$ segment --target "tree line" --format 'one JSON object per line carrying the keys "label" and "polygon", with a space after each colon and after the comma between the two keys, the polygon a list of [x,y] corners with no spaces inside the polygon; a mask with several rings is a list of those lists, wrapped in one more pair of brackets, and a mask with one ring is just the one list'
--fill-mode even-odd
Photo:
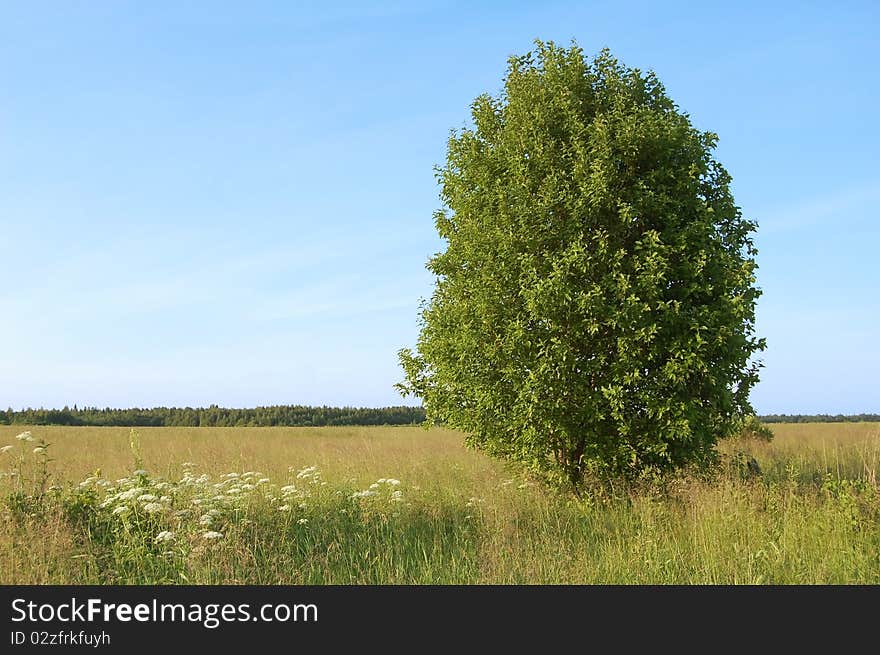
{"label": "tree line", "polygon": [[[407,425],[422,424],[425,420],[425,409],[419,406],[399,406],[376,408],[284,405],[249,408],[225,408],[214,405],[204,408],[182,407],[130,408],[124,409],[88,407],[75,407],[59,409],[29,408],[15,411],[11,408],[0,412],[0,424],[138,427],[156,426],[212,427],[331,426]],[[805,415],[801,414],[778,414],[762,415],[757,418],[763,423],[850,422],[880,422],[880,414],[863,413],[854,415],[830,414]]]}
{"label": "tree line", "polygon": [[423,408],[416,406],[400,406],[376,408],[282,405],[251,408],[225,408],[214,405],[204,408],[179,407],[133,408],[123,409],[88,407],[75,407],[59,409],[28,408],[17,411],[10,408],[0,412],[0,424],[138,427],[145,426],[230,427],[396,425],[410,425],[423,423],[425,416]]}
{"label": "tree line", "polygon": [[863,414],[849,415],[838,414],[834,415],[826,414],[809,415],[795,414],[791,415],[785,414],[778,414],[764,415],[759,417],[760,421],[764,423],[792,423],[835,422],[880,422],[880,414],[861,413]]}

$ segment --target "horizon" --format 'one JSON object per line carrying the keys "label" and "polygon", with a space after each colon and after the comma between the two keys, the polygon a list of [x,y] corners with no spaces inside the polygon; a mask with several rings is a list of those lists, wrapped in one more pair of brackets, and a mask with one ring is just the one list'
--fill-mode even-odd
{"label": "horizon", "polygon": [[0,6],[0,54],[11,64],[0,72],[0,218],[2,302],[7,318],[0,326],[5,355],[0,361],[0,406],[113,408],[322,406],[360,408],[415,407],[392,387],[403,378],[396,351],[416,344],[419,304],[434,288],[424,262],[444,246],[434,229],[433,212],[441,207],[433,167],[443,163],[449,130],[469,124],[469,105],[479,94],[500,92],[509,56],[529,52],[535,39],[578,44],[590,58],[606,46],[625,66],[653,71],[697,128],[718,133],[717,160],[733,175],[732,192],[745,217],[757,221],[757,334],[769,342],[751,401],[757,415],[850,415],[880,413],[875,379],[880,364],[877,266],[880,137],[874,128],[880,46],[874,33],[880,9],[870,1],[810,7],[795,2],[692,8],[685,2],[606,4],[590,7],[571,2],[485,4],[477,6],[453,2],[297,5],[268,1],[241,7],[156,2],[148,5],[39,3]]}

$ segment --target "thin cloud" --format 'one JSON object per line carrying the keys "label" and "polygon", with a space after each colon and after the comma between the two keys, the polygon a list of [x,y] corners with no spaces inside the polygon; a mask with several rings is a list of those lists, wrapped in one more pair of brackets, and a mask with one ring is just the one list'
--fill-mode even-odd
{"label": "thin cloud", "polygon": [[771,234],[792,232],[833,221],[837,224],[855,219],[863,220],[868,218],[870,208],[875,207],[880,199],[880,181],[875,180],[859,186],[841,190],[784,208],[754,213],[758,218],[759,232],[763,234]]}

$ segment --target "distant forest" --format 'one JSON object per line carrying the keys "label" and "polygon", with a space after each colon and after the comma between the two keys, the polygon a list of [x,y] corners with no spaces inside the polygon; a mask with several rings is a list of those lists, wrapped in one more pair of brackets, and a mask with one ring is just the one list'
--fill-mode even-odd
{"label": "distant forest", "polygon": [[880,414],[872,414],[865,413],[854,415],[846,415],[838,414],[834,415],[824,414],[815,415],[783,414],[763,415],[758,417],[761,422],[766,423],[785,423],[830,422],[880,422]]}
{"label": "distant forest", "polygon": [[224,408],[213,405],[207,408],[168,408],[162,407],[146,409],[134,408],[127,409],[97,408],[93,407],[53,409],[32,409],[0,411],[0,424],[139,427],[144,426],[266,427],[273,426],[329,426],[410,425],[422,423],[425,419],[425,410],[420,407],[401,406],[378,408],[283,406],[271,406],[243,409]]}
{"label": "distant forest", "polygon": [[[213,405],[207,408],[142,408],[119,409],[93,407],[53,409],[30,409],[0,411],[0,424],[134,427],[145,426],[263,427],[278,426],[358,426],[381,425],[419,425],[426,419],[423,407],[401,406],[379,408],[321,407],[282,405],[240,409],[220,407]],[[757,417],[764,423],[849,422],[880,422],[880,414],[836,415],[802,415],[774,414]]]}

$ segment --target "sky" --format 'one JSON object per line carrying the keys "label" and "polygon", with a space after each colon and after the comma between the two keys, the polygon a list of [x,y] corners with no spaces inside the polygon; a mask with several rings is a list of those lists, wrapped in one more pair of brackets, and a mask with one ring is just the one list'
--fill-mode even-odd
{"label": "sky", "polygon": [[499,94],[509,56],[528,52],[535,38],[567,45],[574,39],[590,58],[607,46],[624,65],[654,72],[696,127],[720,135],[715,155],[733,177],[732,192],[745,217],[757,221],[757,333],[768,342],[752,403],[757,413],[880,413],[879,133],[877,128],[880,5],[875,2],[360,2],[0,1],[0,407],[124,407],[291,404],[375,407],[419,402],[399,395],[392,385],[402,379],[396,352],[417,342],[419,305],[434,289],[425,261],[443,248],[431,216],[441,205],[434,167],[443,164],[449,131],[468,124],[470,103],[481,93]]}

